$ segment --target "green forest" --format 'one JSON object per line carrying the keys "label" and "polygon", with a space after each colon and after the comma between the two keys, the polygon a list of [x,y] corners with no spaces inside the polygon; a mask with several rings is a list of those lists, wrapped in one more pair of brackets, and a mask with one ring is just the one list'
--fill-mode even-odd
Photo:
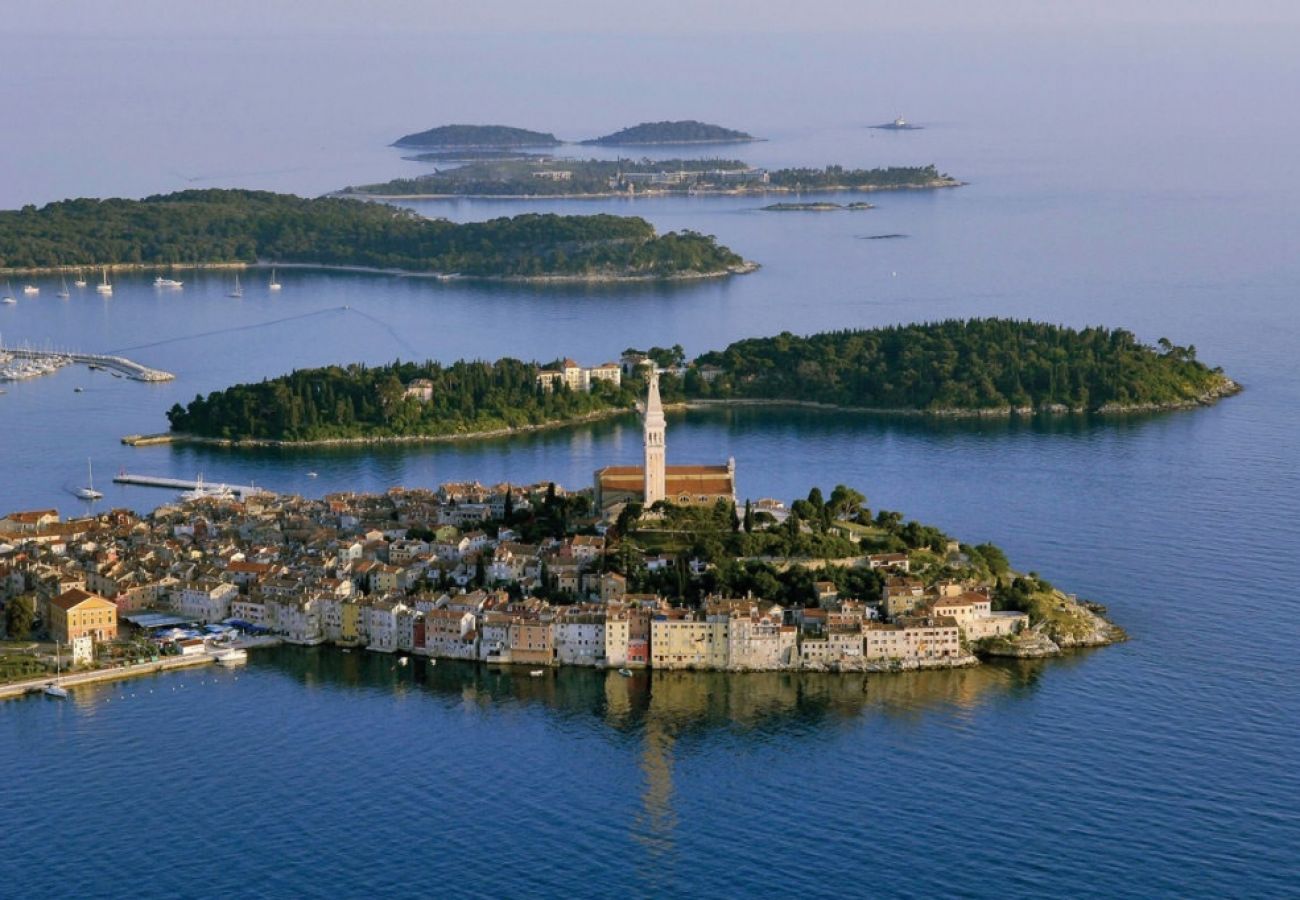
{"label": "green forest", "polygon": [[[780,169],[767,172],[767,180],[729,177],[721,173],[751,172],[748,163],[732,159],[594,160],[514,158],[476,161],[424,175],[347,188],[342,192],[386,196],[448,195],[477,196],[568,196],[626,191],[632,183],[637,188],[665,192],[685,192],[698,189],[720,189],[761,193],[774,189],[798,191],[849,189],[887,189],[952,186],[959,183],[932,166],[849,169],[842,167]],[[635,176],[661,173],[683,173],[678,181],[648,184]]]}
{"label": "green forest", "polygon": [[617,132],[582,142],[586,144],[605,145],[667,144],[676,143],[735,142],[744,142],[756,140],[753,136],[744,132],[693,120],[644,123],[622,129]]}
{"label": "green forest", "polygon": [[554,134],[501,125],[445,125],[406,135],[394,142],[393,146],[404,147],[463,149],[540,146],[554,146],[561,143]]}
{"label": "green forest", "polygon": [[[1183,405],[1236,389],[1222,373],[1197,361],[1195,347],[1180,347],[1162,338],[1156,347],[1141,344],[1128,330],[1098,328],[1076,329],[1017,320],[973,319],[801,336],[790,334],[735,342],[724,350],[703,354],[687,367],[685,379],[669,374],[661,380],[664,402],[695,399],[746,399],[808,401],[846,407],[918,411],[972,411],[1030,407],[1095,411],[1108,408]],[[454,435],[565,421],[611,409],[632,409],[645,387],[640,379],[625,379],[620,387],[597,381],[590,393],[559,388],[549,393],[537,387],[538,364],[503,358],[495,363],[461,361],[445,367],[434,362],[310,369],[253,384],[238,385],[172,408],[167,414],[173,431],[213,438],[301,441],[355,437]],[[417,377],[433,382],[431,401],[406,396],[406,387]],[[648,351],[661,365],[672,366],[685,359],[680,347]]]}
{"label": "green forest", "polygon": [[[538,365],[507,358],[494,363],[461,361],[452,364],[395,362],[378,368],[359,365],[298,370],[288,375],[256,383],[240,385],[195,398],[187,407],[175,404],[167,414],[173,431],[214,438],[304,441],[359,437],[446,436],[565,421],[612,408],[631,408],[642,382],[626,383],[621,387],[598,381],[590,393],[559,388],[543,392],[537,384]],[[417,378],[432,382],[431,400],[406,395],[406,387]]]}
{"label": "green forest", "polygon": [[722,273],[744,261],[710,237],[687,231],[656,236],[652,226],[642,218],[608,215],[528,214],[464,224],[422,217],[411,211],[357,200],[325,198],[309,199],[257,190],[189,190],[145,199],[76,199],[0,212],[0,268],[150,264],[265,262],[350,265],[474,276],[535,277],[553,276],[646,277]]}
{"label": "green forest", "polygon": [[[824,333],[803,337],[785,333],[775,337],[743,340],[699,358],[686,386],[688,396],[812,401],[842,406],[906,410],[968,410],[1059,405],[1080,410],[1095,410],[1108,406],[1179,405],[1223,389],[1228,382],[1221,372],[1196,361],[1195,347],[1178,347],[1163,339],[1157,348],[1141,344],[1130,331],[1097,327],[1081,329],[1009,319],[953,320],[939,322]],[[701,377],[699,366],[716,367],[713,379]]]}

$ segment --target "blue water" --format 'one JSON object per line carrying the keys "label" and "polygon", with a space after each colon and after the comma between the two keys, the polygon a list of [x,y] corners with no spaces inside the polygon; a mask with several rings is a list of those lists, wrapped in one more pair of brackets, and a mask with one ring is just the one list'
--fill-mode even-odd
{"label": "blue water", "polygon": [[[1300,511],[1300,375],[1298,134],[1278,103],[1296,92],[1295,34],[1225,31],[963,38],[955,35],[864,47],[847,39],[804,39],[793,56],[779,39],[723,40],[714,49],[736,78],[701,115],[773,138],[737,153],[762,164],[932,162],[971,184],[936,194],[879,194],[869,213],[763,214],[754,198],[417,202],[419,211],[466,221],[532,209],[634,212],[666,228],[698,228],[764,265],[756,274],[709,284],[607,288],[478,285],[282,270],[278,297],[252,272],[239,302],[218,273],[188,273],[182,293],[156,294],[147,277],[121,276],[109,302],[90,293],[59,302],[48,279],[39,299],[0,309],[3,339],[116,351],[178,373],[175,383],[149,387],[71,368],[0,395],[0,506],[84,509],[70,494],[93,456],[99,483],[119,468],[318,494],[469,478],[587,485],[594,467],[638,457],[640,434],[629,419],[484,443],[387,449],[239,453],[188,447],[123,448],[121,434],[162,430],[167,407],[212,389],[306,365],[428,357],[615,358],[626,346],[681,343],[692,354],[752,335],[987,314],[1128,327],[1149,342],[1166,335],[1243,382],[1247,391],[1208,410],[1113,420],[939,424],[807,411],[733,410],[670,416],[667,446],[674,461],[737,460],[742,495],[789,498],[841,482],[967,540],[1002,544],[1016,564],[1108,606],[1132,642],[1051,663],[859,681],[826,678],[658,676],[627,680],[568,670],[537,682],[460,666],[401,672],[387,658],[304,650],[255,656],[245,672],[198,672],[74,691],[74,699],[0,705],[0,758],[22,762],[9,779],[0,878],[38,896],[470,894],[684,895],[1257,896],[1295,894],[1300,800],[1295,528]],[[118,124],[94,101],[140,79],[139,43],[88,47],[67,72],[31,82],[67,102],[29,129],[61,150],[42,159],[6,141],[1,195],[14,205],[76,193],[145,193],[188,184],[166,173],[198,158],[211,181],[312,192],[419,170],[381,143],[410,129],[420,83],[387,75],[474,73],[507,120],[577,135],[608,131],[638,116],[579,102],[596,88],[552,63],[571,41],[550,36],[536,45],[485,38],[440,57],[390,54],[363,42],[335,73],[333,44],[286,48],[287,60],[311,75],[276,97],[247,94],[247,116],[231,133],[221,102],[128,155],[105,142],[117,166],[85,166],[88,150],[54,138],[78,118],[135,142],[151,102],[188,109],[224,56],[215,44],[184,47],[194,66],[121,102]],[[609,90],[671,106],[707,76],[693,40],[627,41],[594,51]],[[286,102],[365,70],[358,87],[382,98],[346,119],[315,117],[298,138],[271,127]],[[863,109],[861,79],[833,78],[849,61],[927,129],[899,135],[862,129],[899,111],[891,98]],[[543,85],[523,106],[495,65],[513,57]],[[166,493],[102,485],[107,506],[151,507]],[[253,43],[228,77],[249,84],[273,70]],[[105,55],[116,62],[79,102],[74,77]]]}

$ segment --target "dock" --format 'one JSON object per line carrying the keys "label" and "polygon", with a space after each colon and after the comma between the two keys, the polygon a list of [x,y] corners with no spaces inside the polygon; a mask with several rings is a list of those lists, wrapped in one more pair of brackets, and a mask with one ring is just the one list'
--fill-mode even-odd
{"label": "dock", "polygon": [[114,483],[176,490],[180,491],[209,489],[216,493],[228,491],[241,499],[257,495],[272,496],[273,492],[257,486],[207,482],[201,479],[191,480],[135,474],[123,472],[113,478]]}
{"label": "dock", "polygon": [[44,351],[21,348],[0,347],[0,352],[15,358],[37,360],[55,358],[71,362],[97,366],[135,380],[145,382],[160,382],[173,380],[175,375],[165,371],[154,369],[120,356],[56,351]]}

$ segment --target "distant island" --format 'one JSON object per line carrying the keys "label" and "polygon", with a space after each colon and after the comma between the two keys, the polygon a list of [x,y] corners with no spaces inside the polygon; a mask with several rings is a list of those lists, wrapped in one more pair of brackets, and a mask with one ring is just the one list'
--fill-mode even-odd
{"label": "distant island", "polygon": [[710,237],[689,231],[659,235],[645,219],[610,215],[571,216],[528,214],[461,225],[381,204],[334,198],[311,199],[259,191],[211,189],[186,191],[140,199],[78,199],[0,212],[0,271],[23,272],[105,266],[123,267],[256,264],[266,262],[406,272],[416,274],[489,278],[599,280],[693,278],[750,271],[754,266]]}
{"label": "distant island", "polygon": [[392,144],[397,147],[437,149],[445,150],[492,149],[556,146],[563,143],[552,134],[501,125],[443,125],[403,136]]}
{"label": "distant island", "polygon": [[583,141],[584,144],[610,146],[720,143],[752,142],[759,139],[745,132],[693,120],[645,122],[601,137]]}
{"label": "distant island", "polygon": [[544,365],[505,358],[494,363],[461,361],[447,366],[434,362],[311,369],[215,392],[167,412],[176,438],[253,443],[435,439],[493,435],[588,420],[630,411],[642,392],[647,365],[662,371],[661,390],[666,403],[793,403],[884,412],[966,415],[1147,411],[1204,405],[1240,390],[1233,380],[1195,360],[1195,347],[1180,347],[1162,339],[1157,347],[1142,345],[1131,332],[1098,328],[1081,329],[1005,319],[973,319],[799,336],[788,334],[740,341],[687,362],[681,348],[626,351],[621,362],[586,368],[567,360]]}
{"label": "distant island", "polygon": [[849,169],[836,165],[819,168],[788,168],[769,170],[754,167],[740,160],[718,158],[641,160],[579,160],[548,158],[508,159],[480,159],[455,167],[416,177],[345,188],[338,195],[377,198],[407,198],[449,196],[494,197],[591,197],[684,194],[800,193],[805,192],[911,190],[937,189],[960,186],[961,182],[931,166]]}
{"label": "distant island", "polygon": [[856,211],[873,209],[875,205],[864,202],[857,202],[846,204],[842,204],[826,201],[794,203],[789,202],[772,204],[762,207],[762,211],[812,211],[816,212],[839,211]]}

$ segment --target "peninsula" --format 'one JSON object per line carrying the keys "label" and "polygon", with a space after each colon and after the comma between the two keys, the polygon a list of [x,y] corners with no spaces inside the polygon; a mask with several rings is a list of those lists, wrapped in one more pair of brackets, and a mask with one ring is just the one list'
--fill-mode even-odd
{"label": "peninsula", "polygon": [[[789,504],[773,499],[693,505],[627,503],[600,510],[589,489],[570,492],[553,483],[493,485],[448,483],[435,490],[392,488],[381,494],[336,493],[319,499],[261,494],[239,500],[220,496],[166,505],[143,517],[122,509],[64,521],[55,510],[14,511],[0,517],[0,542],[14,546],[26,562],[4,609],[5,632],[13,644],[0,660],[0,697],[40,691],[57,675],[65,687],[201,662],[240,663],[252,648],[284,641],[497,665],[524,665],[540,676],[549,667],[731,671],[886,672],[975,666],[985,657],[1059,655],[1065,648],[1113,643],[1126,637],[1097,606],[1064,593],[1037,575],[1017,572],[993,543],[967,544],[891,510],[871,510],[861,492],[839,484],[826,496],[817,487]],[[73,651],[73,666],[56,663],[54,642]]]}
{"label": "peninsula", "polygon": [[616,146],[639,145],[672,145],[751,142],[759,139],[745,132],[693,120],[680,120],[642,123],[610,134],[581,142],[590,145]]}
{"label": "peninsula", "polygon": [[299,370],[280,377],[214,392],[168,411],[173,440],[246,444],[299,444],[312,442],[442,440],[499,435],[623,414],[633,409],[649,371],[660,372],[663,398],[670,403],[705,404],[791,403],[842,409],[942,416],[997,416],[1155,411],[1205,405],[1240,389],[1229,377],[1197,360],[1195,347],[1181,347],[1162,339],[1156,347],[1141,344],[1131,332],[1101,328],[1082,329],[1005,319],[973,319],[801,336],[790,334],[741,341],[688,362],[681,348],[625,351],[620,362],[587,367],[566,359],[543,365],[505,358],[496,362],[412,363]]}
{"label": "peninsula", "polygon": [[397,147],[436,150],[498,150],[510,148],[541,147],[556,146],[563,143],[552,134],[501,125],[443,125],[403,136],[392,144]]}
{"label": "peninsula", "polygon": [[579,160],[543,157],[474,159],[466,164],[415,177],[345,188],[338,195],[391,199],[448,196],[505,197],[593,197],[680,194],[756,194],[849,191],[920,190],[961,186],[961,182],[931,166],[848,169],[843,167],[766,169],[754,167],[740,160],[718,158],[641,160]]}
{"label": "peninsula", "polygon": [[643,218],[608,215],[571,216],[532,214],[460,224],[385,205],[340,198],[309,199],[257,190],[189,190],[141,199],[78,199],[0,212],[0,272],[13,273],[93,267],[141,267],[273,263],[374,269],[427,275],[550,280],[604,280],[696,278],[750,271],[754,266],[710,237],[687,231],[659,235]]}

